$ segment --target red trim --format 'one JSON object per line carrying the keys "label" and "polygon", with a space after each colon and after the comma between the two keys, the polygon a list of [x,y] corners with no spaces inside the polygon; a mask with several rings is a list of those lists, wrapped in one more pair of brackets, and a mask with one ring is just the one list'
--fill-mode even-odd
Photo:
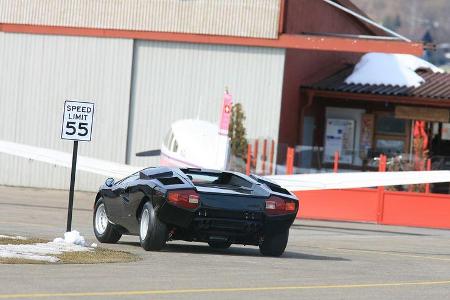
{"label": "red trim", "polygon": [[364,53],[369,52],[401,53],[417,55],[422,55],[423,51],[423,44],[418,42],[391,41],[350,38],[305,35],[285,34],[281,34],[278,39],[270,39],[209,35],[176,33],[105,29],[66,27],[33,25],[11,24],[1,24],[1,30],[5,32],[59,35],[107,37],[112,38],[124,38],[146,40],[181,42],[191,43],[233,45],[280,48],[299,49]]}

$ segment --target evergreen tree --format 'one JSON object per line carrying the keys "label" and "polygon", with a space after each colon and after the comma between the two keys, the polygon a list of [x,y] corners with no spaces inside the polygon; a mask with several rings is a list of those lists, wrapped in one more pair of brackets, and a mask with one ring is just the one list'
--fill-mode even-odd
{"label": "evergreen tree", "polygon": [[245,114],[241,104],[237,103],[232,106],[232,110],[229,127],[229,136],[231,140],[231,151],[234,156],[246,159],[247,151],[247,141],[245,136],[246,134],[246,130],[244,124],[245,118]]}

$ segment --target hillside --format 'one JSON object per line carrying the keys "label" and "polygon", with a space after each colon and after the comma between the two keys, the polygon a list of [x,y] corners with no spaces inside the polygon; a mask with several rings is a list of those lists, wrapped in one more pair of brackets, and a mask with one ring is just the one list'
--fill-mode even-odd
{"label": "hillside", "polygon": [[429,31],[433,39],[434,43],[450,43],[450,0],[357,0],[353,0],[353,2],[375,20],[396,31],[414,40],[421,40],[426,32]]}

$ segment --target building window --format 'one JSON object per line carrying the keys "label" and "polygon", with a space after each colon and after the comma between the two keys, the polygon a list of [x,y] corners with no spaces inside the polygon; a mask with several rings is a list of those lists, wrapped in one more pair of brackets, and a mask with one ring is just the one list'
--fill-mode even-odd
{"label": "building window", "polygon": [[409,123],[407,120],[395,118],[393,114],[383,113],[379,113],[376,115],[375,134],[375,151],[374,155],[385,154],[389,156],[393,156],[408,152],[409,142]]}
{"label": "building window", "polygon": [[398,135],[402,135],[402,136],[406,134],[406,121],[402,119],[396,119],[394,116],[390,115],[379,115],[378,117],[377,115],[376,128],[376,132],[377,134]]}

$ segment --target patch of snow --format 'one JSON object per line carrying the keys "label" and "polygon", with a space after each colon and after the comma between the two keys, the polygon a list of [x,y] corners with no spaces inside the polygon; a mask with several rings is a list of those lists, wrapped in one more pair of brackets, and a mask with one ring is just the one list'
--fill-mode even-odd
{"label": "patch of snow", "polygon": [[36,255],[28,253],[18,253],[13,251],[9,251],[0,249],[0,258],[9,258],[22,259],[33,260],[49,262],[54,263],[59,261],[58,257],[43,255]]}
{"label": "patch of snow", "polygon": [[345,79],[345,83],[350,84],[390,85],[394,86],[419,87],[425,80],[415,72],[419,69],[428,69],[435,73],[441,73],[445,71],[420,58],[412,55],[404,54],[370,53],[366,53],[356,65],[351,75]]}
{"label": "patch of snow", "polygon": [[0,245],[0,258],[14,258],[36,260],[50,262],[56,262],[60,260],[55,256],[67,252],[74,252],[91,251],[93,248],[86,247],[86,243],[84,238],[78,231],[74,230],[73,231],[64,233],[64,238],[57,238],[52,242],[21,245],[14,245],[10,244],[6,245]]}
{"label": "patch of snow", "polygon": [[92,248],[96,248],[98,245],[96,243],[92,243],[91,246]]}
{"label": "patch of snow", "polygon": [[0,238],[10,239],[23,240],[27,240],[27,238],[22,236],[15,236],[1,235],[0,233]]}
{"label": "patch of snow", "polygon": [[66,243],[78,245],[83,246],[83,247],[87,245],[83,236],[81,236],[79,232],[75,230],[70,231],[72,232],[65,232],[64,235],[64,239],[60,238],[56,238],[53,242],[58,243]]}
{"label": "patch of snow", "polygon": [[70,252],[91,251],[91,248],[73,244],[62,242],[51,242],[47,243],[40,243],[24,245],[0,245],[0,258],[18,258],[51,262],[56,262],[60,260],[55,256],[63,253],[64,252]]}

